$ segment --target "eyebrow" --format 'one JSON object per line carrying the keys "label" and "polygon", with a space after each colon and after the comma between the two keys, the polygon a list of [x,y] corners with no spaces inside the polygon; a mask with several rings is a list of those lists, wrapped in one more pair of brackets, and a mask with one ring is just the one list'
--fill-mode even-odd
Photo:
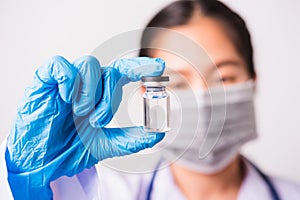
{"label": "eyebrow", "polygon": [[232,59],[226,59],[228,60],[224,60],[222,61],[216,62],[209,67],[208,66],[208,71],[207,69],[206,74],[210,74],[214,72],[214,71],[219,69],[225,66],[231,65],[232,66],[236,67],[240,67],[242,63],[240,61]]}
{"label": "eyebrow", "polygon": [[226,61],[216,62],[215,65],[218,69],[219,68],[224,67],[222,66],[229,65],[240,66],[241,64],[241,62],[236,60],[224,60]]}

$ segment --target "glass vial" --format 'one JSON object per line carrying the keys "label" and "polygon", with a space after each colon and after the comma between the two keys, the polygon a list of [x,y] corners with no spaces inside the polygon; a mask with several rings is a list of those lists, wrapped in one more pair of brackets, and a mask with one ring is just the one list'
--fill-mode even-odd
{"label": "glass vial", "polygon": [[142,79],[142,83],[146,90],[143,96],[144,110],[144,130],[147,132],[166,132],[170,130],[170,125],[169,127],[170,121],[169,115],[170,107],[170,99],[169,95],[166,90],[166,86],[168,85],[169,80],[169,76],[143,76]]}

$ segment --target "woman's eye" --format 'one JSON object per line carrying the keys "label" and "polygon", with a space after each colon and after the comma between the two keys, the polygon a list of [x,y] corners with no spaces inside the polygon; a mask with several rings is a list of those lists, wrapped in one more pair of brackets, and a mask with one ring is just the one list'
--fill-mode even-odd
{"label": "woman's eye", "polygon": [[219,79],[219,82],[226,83],[232,83],[236,80],[235,79],[234,77],[221,77],[223,78]]}

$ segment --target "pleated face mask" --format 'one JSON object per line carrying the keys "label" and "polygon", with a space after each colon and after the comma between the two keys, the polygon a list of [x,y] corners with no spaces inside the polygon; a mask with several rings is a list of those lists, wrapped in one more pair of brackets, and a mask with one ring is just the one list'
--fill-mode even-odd
{"label": "pleated face mask", "polygon": [[254,104],[253,100],[254,96],[254,87],[255,85],[253,81],[226,86],[211,88],[207,90],[194,92],[190,90],[171,92],[171,131],[167,133],[165,138],[160,146],[164,149],[164,154],[168,160],[173,161],[182,166],[188,169],[202,173],[209,174],[217,173],[228,166],[239,153],[241,146],[247,142],[256,138],[257,136],[255,121]]}

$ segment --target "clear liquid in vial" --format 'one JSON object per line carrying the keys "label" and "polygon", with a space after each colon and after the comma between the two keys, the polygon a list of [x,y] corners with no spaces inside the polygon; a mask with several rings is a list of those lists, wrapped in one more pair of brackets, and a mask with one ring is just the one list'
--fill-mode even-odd
{"label": "clear liquid in vial", "polygon": [[144,130],[147,132],[166,132],[170,130],[169,124],[170,122],[169,115],[168,111],[170,110],[169,107],[169,96],[162,98],[145,98],[144,96]]}

